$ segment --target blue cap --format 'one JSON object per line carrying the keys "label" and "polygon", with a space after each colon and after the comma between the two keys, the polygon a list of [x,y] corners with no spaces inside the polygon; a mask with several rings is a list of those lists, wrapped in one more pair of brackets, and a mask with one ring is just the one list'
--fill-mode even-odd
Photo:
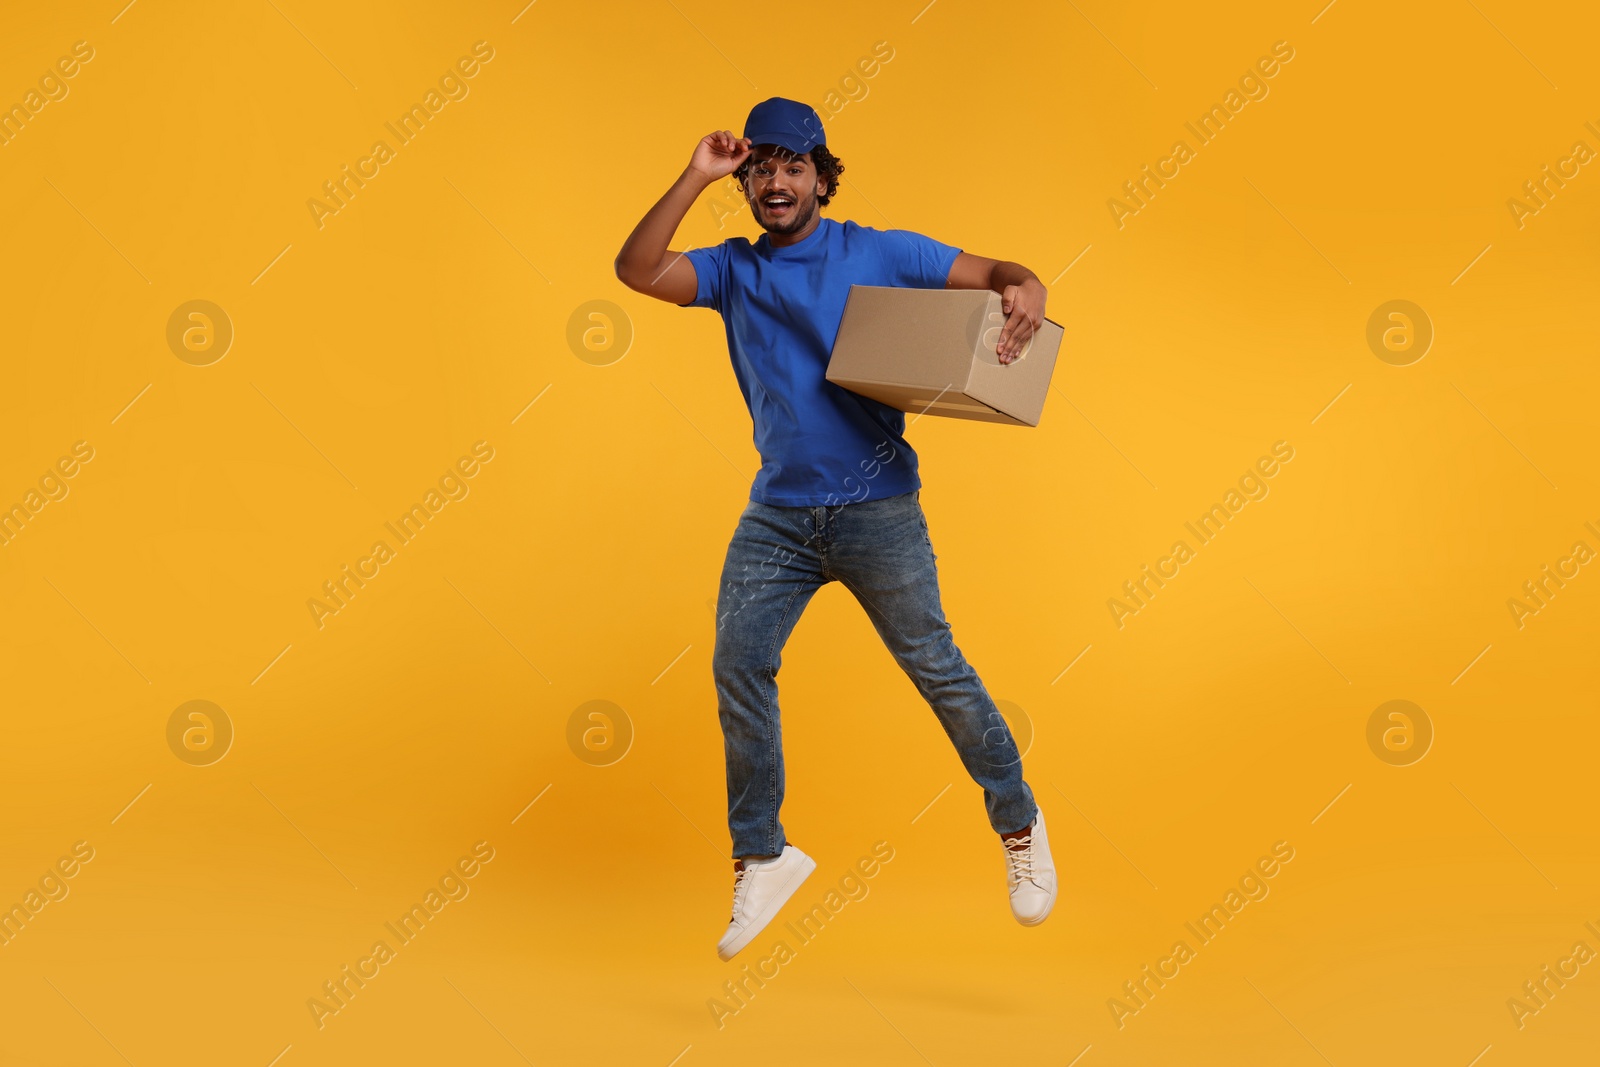
{"label": "blue cap", "polygon": [[798,154],[808,153],[814,146],[826,144],[822,123],[816,111],[809,105],[785,98],[772,97],[756,105],[750,112],[745,125],[744,135],[753,145],[774,144]]}

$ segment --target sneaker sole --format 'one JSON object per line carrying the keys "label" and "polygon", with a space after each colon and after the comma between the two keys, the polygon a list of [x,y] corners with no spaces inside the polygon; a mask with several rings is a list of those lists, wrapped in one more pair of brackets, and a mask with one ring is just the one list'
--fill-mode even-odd
{"label": "sneaker sole", "polygon": [[718,957],[724,962],[729,961],[763,930],[816,868],[815,860],[802,854],[803,862],[779,891],[778,895],[757,915],[755,921],[745,928],[735,940],[726,947],[718,947]]}

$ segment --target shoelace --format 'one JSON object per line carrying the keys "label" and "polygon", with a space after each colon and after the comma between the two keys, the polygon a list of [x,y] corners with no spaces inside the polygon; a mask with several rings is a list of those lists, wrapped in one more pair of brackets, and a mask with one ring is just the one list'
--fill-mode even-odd
{"label": "shoelace", "polygon": [[751,882],[750,876],[753,872],[752,868],[748,865],[736,872],[736,878],[731,920],[737,920],[740,909]]}
{"label": "shoelace", "polygon": [[1034,861],[1035,857],[1031,833],[1007,843],[1006,852],[1008,867],[1008,881],[1013,888],[1023,881],[1035,879]]}

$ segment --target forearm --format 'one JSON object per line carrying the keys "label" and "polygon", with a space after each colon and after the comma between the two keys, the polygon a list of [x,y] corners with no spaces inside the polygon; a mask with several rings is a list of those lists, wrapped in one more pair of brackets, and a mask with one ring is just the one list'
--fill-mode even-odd
{"label": "forearm", "polygon": [[670,243],[678,227],[711,180],[688,167],[667,191],[645,215],[626,240],[615,260],[617,277],[632,288],[646,286],[663,271]]}
{"label": "forearm", "polygon": [[1032,271],[1018,263],[1010,261],[996,261],[990,271],[988,288],[1002,295],[1007,287],[1013,285],[1022,286],[1026,281],[1031,281],[1042,286],[1042,282]]}

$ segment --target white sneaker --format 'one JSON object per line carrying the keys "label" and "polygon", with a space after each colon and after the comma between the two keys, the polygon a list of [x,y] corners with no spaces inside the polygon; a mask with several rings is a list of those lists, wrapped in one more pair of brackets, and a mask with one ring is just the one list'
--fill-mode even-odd
{"label": "white sneaker", "polygon": [[1057,878],[1048,843],[1044,816],[1040,808],[1029,833],[1010,842],[1003,841],[1007,871],[1011,910],[1018,922],[1025,926],[1033,926],[1043,922],[1052,910],[1057,894]]}
{"label": "white sneaker", "polygon": [[780,856],[767,860],[744,861],[744,868],[736,873],[731,920],[717,947],[719,959],[728,961],[750,942],[778,913],[781,908],[816,867],[815,861],[791,844],[786,844]]}

